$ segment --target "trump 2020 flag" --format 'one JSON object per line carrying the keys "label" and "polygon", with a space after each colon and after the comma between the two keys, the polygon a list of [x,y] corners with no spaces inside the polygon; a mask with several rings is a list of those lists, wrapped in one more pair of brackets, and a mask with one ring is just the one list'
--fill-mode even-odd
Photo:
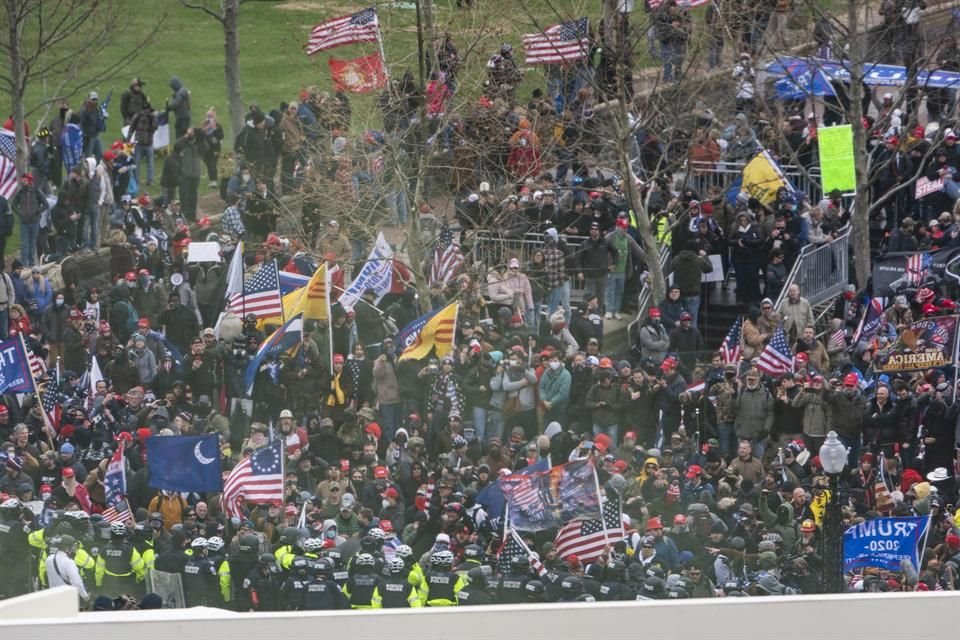
{"label": "trump 2020 flag", "polygon": [[844,571],[865,567],[878,567],[899,572],[902,560],[908,560],[916,571],[920,571],[920,548],[927,535],[930,519],[927,515],[920,517],[899,517],[877,518],[863,522],[846,530],[843,535]]}
{"label": "trump 2020 flag", "polygon": [[0,343],[0,393],[32,393],[36,391],[22,337],[20,335]]}
{"label": "trump 2020 flag", "polygon": [[342,294],[339,300],[342,307],[348,311],[353,309],[366,289],[373,289],[376,293],[376,304],[391,290],[393,278],[393,251],[381,232],[378,236],[375,244],[361,270]]}
{"label": "trump 2020 flag", "polygon": [[149,487],[181,492],[221,491],[222,485],[219,439],[218,434],[207,434],[200,436],[156,436],[146,439],[147,453],[147,461],[150,475]]}

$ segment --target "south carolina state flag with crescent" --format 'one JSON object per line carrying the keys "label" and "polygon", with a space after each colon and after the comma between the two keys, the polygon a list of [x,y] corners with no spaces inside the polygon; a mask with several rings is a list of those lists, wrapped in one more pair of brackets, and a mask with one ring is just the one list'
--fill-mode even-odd
{"label": "south carolina state flag with crescent", "polygon": [[329,58],[328,63],[335,90],[356,93],[368,93],[382,89],[386,86],[387,75],[379,51],[366,56],[349,60]]}
{"label": "south carolina state flag with crescent", "polygon": [[[401,360],[426,358],[433,349],[436,356],[441,358],[453,349],[459,307],[459,303],[454,302],[438,311],[429,317],[407,347],[402,352],[398,359]],[[409,327],[401,331],[401,336],[406,333]],[[414,325],[418,322],[414,321]]]}
{"label": "south carolina state flag with crescent", "polygon": [[207,434],[200,436],[154,436],[146,439],[147,461],[150,476],[148,484],[152,488],[183,492],[221,491],[223,486],[220,459],[219,434]]}

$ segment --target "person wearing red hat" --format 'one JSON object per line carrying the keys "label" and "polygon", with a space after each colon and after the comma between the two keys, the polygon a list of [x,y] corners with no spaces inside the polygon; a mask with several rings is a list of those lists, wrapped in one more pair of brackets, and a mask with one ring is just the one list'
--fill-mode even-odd
{"label": "person wearing red hat", "polygon": [[[859,465],[865,407],[865,401],[859,389],[859,377],[854,373],[847,373],[842,380],[842,389],[834,388],[824,392],[824,399],[831,409],[829,430],[835,431],[840,441],[848,450],[848,465],[852,470]],[[835,378],[831,382],[833,386],[838,386],[839,382]]]}
{"label": "person wearing red hat", "polygon": [[83,335],[84,315],[75,307],[71,307],[67,313],[67,321],[63,331],[63,343],[64,355],[63,366],[68,370],[77,372],[84,371],[87,365],[87,351]]}
{"label": "person wearing red hat", "polygon": [[653,538],[656,556],[660,562],[664,565],[667,570],[672,570],[679,567],[680,563],[679,554],[679,550],[676,544],[670,537],[666,536],[662,522],[661,517],[652,517],[647,520],[645,527],[645,536]]}
{"label": "person wearing red hat", "polygon": [[638,351],[643,358],[655,362],[661,362],[666,356],[670,342],[667,329],[661,321],[661,310],[657,307],[651,307],[648,312],[647,318],[641,326],[637,334],[637,340],[634,346],[634,350]]}
{"label": "person wearing red hat", "polygon": [[379,516],[381,523],[381,529],[384,523],[389,521],[392,531],[402,531],[405,524],[405,508],[401,500],[399,490],[393,486],[388,486],[381,495],[381,507],[379,511]]}

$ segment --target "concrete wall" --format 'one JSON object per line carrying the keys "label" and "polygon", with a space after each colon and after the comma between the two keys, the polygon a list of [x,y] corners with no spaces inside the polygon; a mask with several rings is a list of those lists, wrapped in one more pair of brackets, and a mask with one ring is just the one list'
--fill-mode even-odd
{"label": "concrete wall", "polygon": [[[960,638],[960,592],[718,599],[681,601],[559,604],[535,606],[506,606],[325,613],[236,614],[205,608],[136,612],[71,614],[61,593],[49,592],[51,601],[45,609],[35,608],[40,594],[12,601],[0,610],[0,637],[40,639],[85,638],[294,638],[315,636],[349,638],[376,638],[430,640],[437,638],[551,640],[569,639],[586,640],[601,636],[666,640],[776,638],[782,640],[885,638]],[[46,611],[47,618],[17,619],[7,614],[22,603],[35,613]]]}

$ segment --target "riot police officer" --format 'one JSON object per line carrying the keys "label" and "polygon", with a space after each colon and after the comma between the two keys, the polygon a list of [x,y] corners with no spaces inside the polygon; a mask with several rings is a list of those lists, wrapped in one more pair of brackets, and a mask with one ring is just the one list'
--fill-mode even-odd
{"label": "riot police officer", "polygon": [[333,578],[333,562],[327,558],[320,558],[313,562],[313,575],[307,586],[303,599],[303,610],[337,610],[350,608],[349,602]]}
{"label": "riot police officer", "polygon": [[126,538],[127,534],[126,526],[121,522],[113,522],[110,526],[110,541],[100,552],[95,569],[95,579],[98,590],[102,593],[114,596],[134,591],[137,583],[143,580],[145,571],[143,561],[138,551]]}
{"label": "riot police officer", "polygon": [[385,570],[386,576],[380,581],[374,597],[382,608],[417,608],[422,606],[418,591],[407,581],[407,571],[403,560],[396,556],[385,561]]}
{"label": "riot police officer", "polygon": [[350,601],[351,609],[369,609],[380,608],[373,598],[379,583],[379,577],[375,574],[376,560],[372,554],[362,552],[355,556],[351,564],[352,573],[343,589],[344,593]]}
{"label": "riot police officer", "polygon": [[507,574],[501,576],[497,584],[497,602],[504,604],[517,604],[526,602],[525,587],[530,578],[529,571],[529,559],[523,556],[517,555],[509,559],[509,570]]}
{"label": "riot police officer", "polygon": [[199,537],[191,541],[190,548],[192,553],[188,558],[185,565],[183,575],[183,584],[187,606],[207,606],[218,603],[218,582],[216,569],[207,556],[207,539]]}
{"label": "riot police officer", "polygon": [[462,606],[469,606],[494,604],[495,600],[490,588],[487,578],[484,566],[477,566],[472,568],[468,571],[467,576],[469,583],[457,593],[458,603]]}
{"label": "riot police officer", "polygon": [[248,598],[249,610],[254,611],[280,611],[279,595],[280,587],[279,571],[274,555],[264,553],[260,555],[257,565],[248,575],[245,579],[242,586]]}
{"label": "riot police officer", "polygon": [[452,571],[453,553],[447,550],[439,550],[432,553],[430,568],[426,573],[424,582],[425,588],[421,598],[427,606],[454,606],[458,605],[457,593],[465,587],[466,583],[464,579]]}
{"label": "riot police officer", "polygon": [[290,611],[303,610],[304,595],[311,580],[309,572],[311,562],[303,556],[296,556],[291,563],[290,574],[281,587],[280,594],[280,602],[284,609]]}

